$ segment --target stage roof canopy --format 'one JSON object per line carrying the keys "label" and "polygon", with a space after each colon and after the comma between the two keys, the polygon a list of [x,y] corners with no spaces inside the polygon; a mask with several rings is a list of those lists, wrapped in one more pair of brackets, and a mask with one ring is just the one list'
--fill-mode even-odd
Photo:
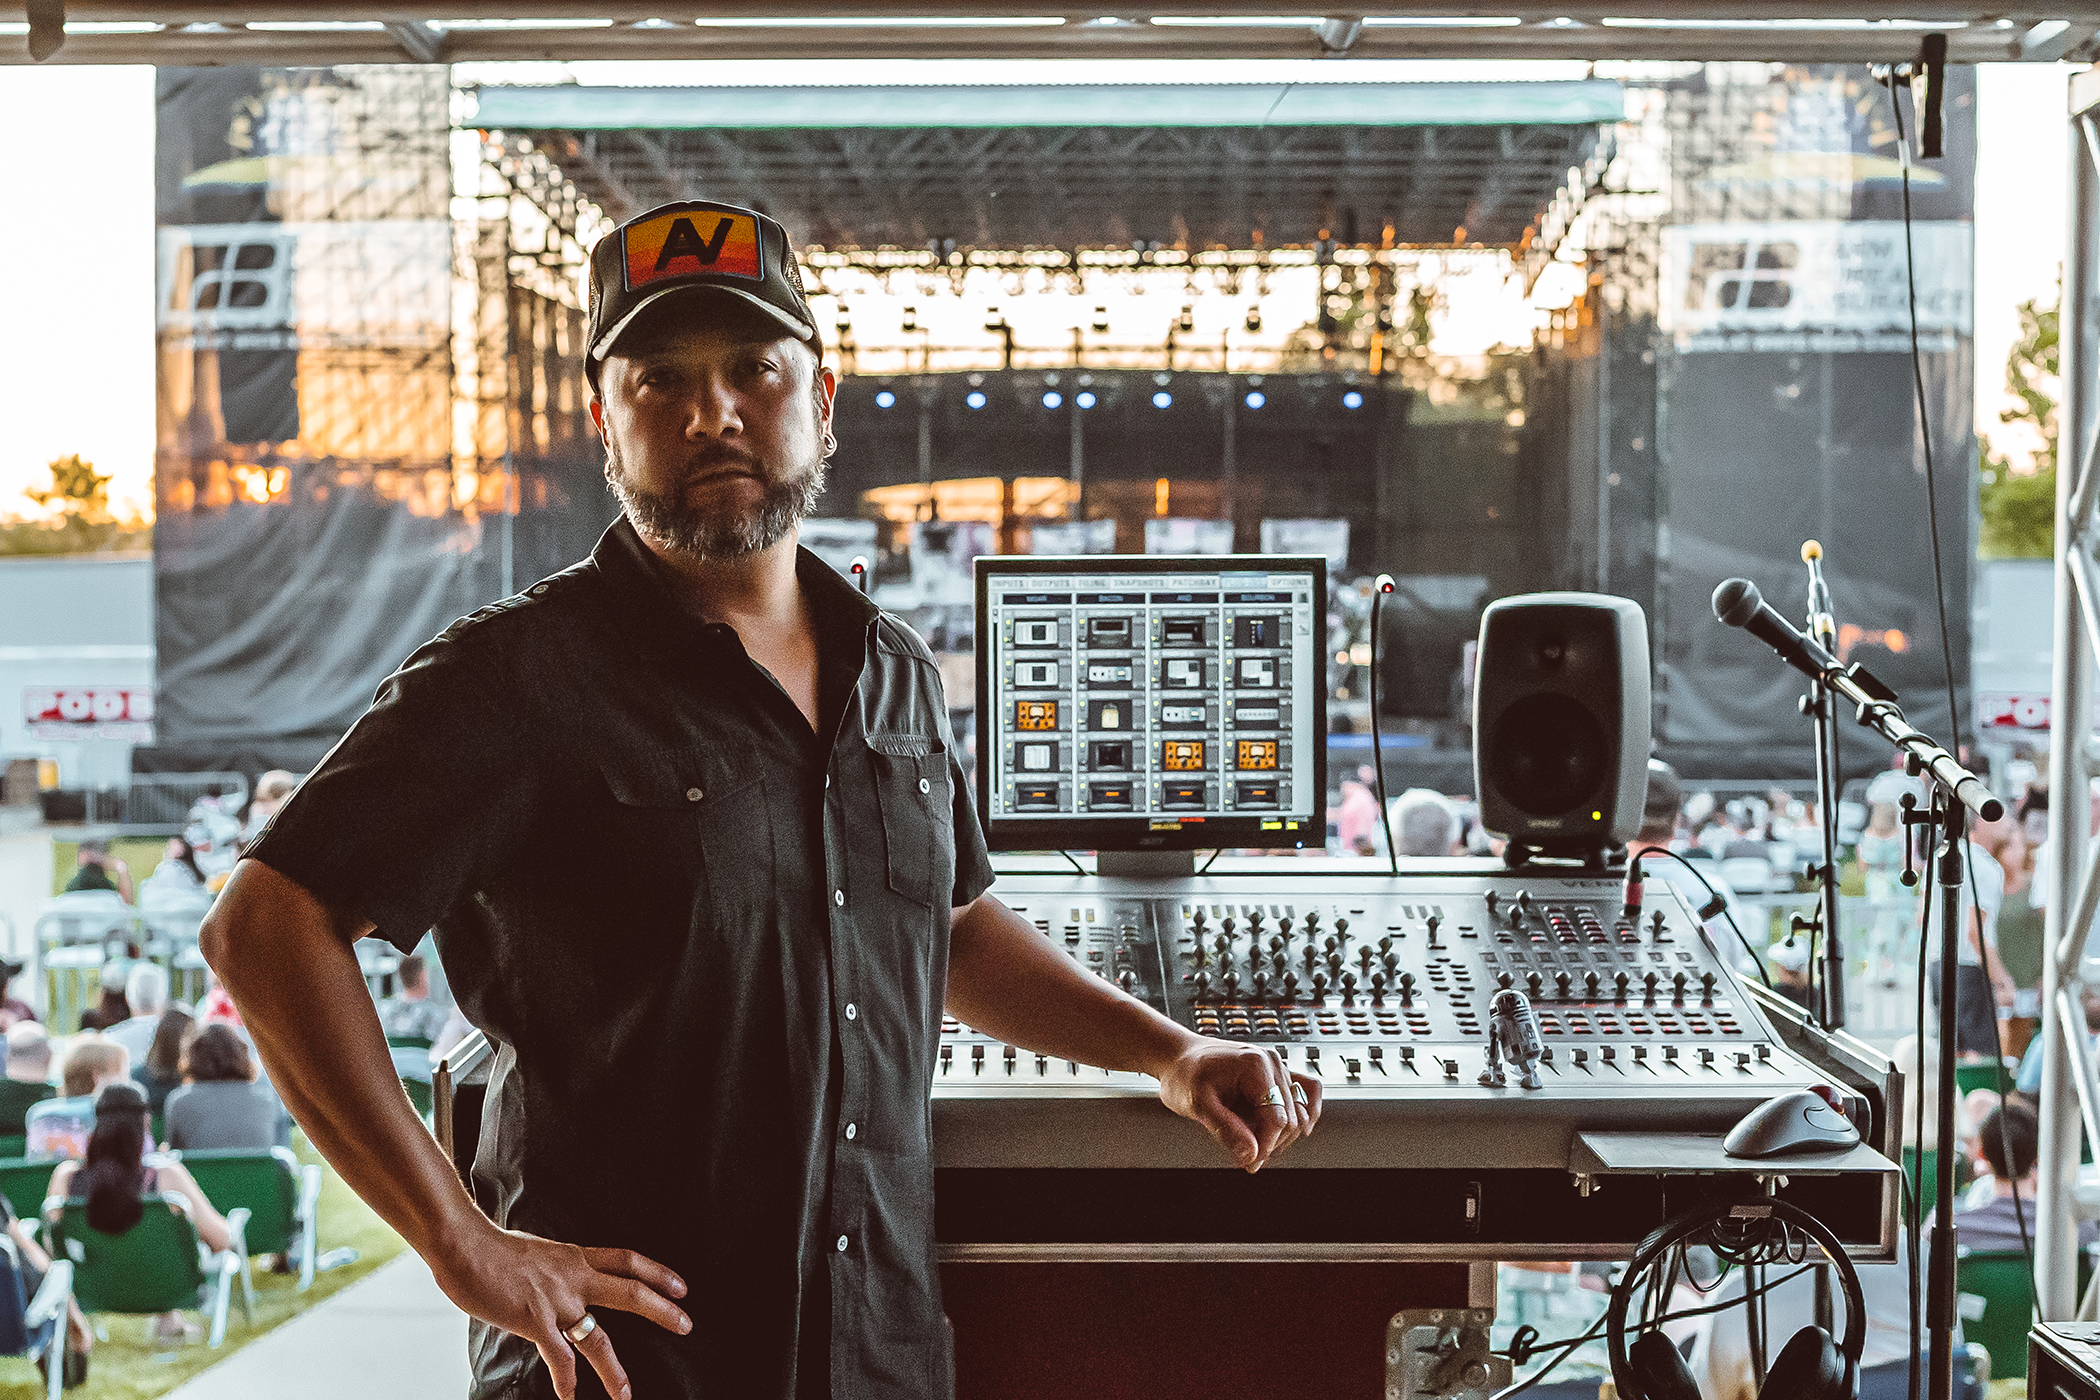
{"label": "stage roof canopy", "polygon": [[0,61],[106,63],[295,65],[496,60],[926,58],[1503,58],[1733,60],[1812,62],[1902,61],[1916,55],[1923,34],[1945,33],[1955,62],[2090,59],[2100,27],[2100,2],[2067,0],[2012,13],[1964,0],[1861,0],[1839,5],[1776,0],[1638,0],[1531,10],[1478,4],[1381,7],[1370,13],[1279,12],[1274,0],[1156,0],[1123,8],[1000,0],[849,0],[813,5],[760,0],[652,3],[645,0],[453,0],[449,3],[222,3],[194,0],[0,0]]}
{"label": "stage roof canopy", "polygon": [[1325,232],[1343,242],[1378,241],[1389,223],[1397,243],[1516,242],[1550,197],[1597,148],[1601,126],[1623,115],[1624,92],[1612,81],[1546,83],[782,88],[483,87],[465,122],[527,136],[615,218],[696,195],[765,208],[806,241],[829,246],[1095,247],[1153,243],[1240,248],[1311,244]]}

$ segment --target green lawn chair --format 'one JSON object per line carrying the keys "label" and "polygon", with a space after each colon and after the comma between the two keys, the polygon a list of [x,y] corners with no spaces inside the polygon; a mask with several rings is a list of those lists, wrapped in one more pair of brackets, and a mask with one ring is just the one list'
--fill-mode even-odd
{"label": "green lawn chair", "polygon": [[244,1235],[249,1211],[238,1207],[225,1214],[233,1237],[229,1249],[214,1253],[201,1246],[181,1196],[166,1193],[144,1197],[141,1221],[120,1236],[104,1235],[87,1225],[85,1201],[77,1198],[46,1202],[54,1258],[70,1259],[73,1269],[71,1296],[89,1313],[157,1314],[175,1310],[209,1310],[210,1316],[209,1347],[223,1345],[235,1284],[238,1279],[244,1319],[252,1327],[253,1288]]}
{"label": "green lawn chair", "polygon": [[2024,1254],[2017,1252],[1975,1252],[1962,1248],[1957,1255],[1957,1302],[1965,1341],[1983,1346],[1991,1358],[1992,1381],[2026,1377],[2028,1358],[2028,1336],[2033,1324],[2033,1289]]}
{"label": "green lawn chair", "polygon": [[18,1218],[33,1222],[46,1196],[53,1174],[61,1159],[33,1159],[18,1157],[0,1160],[0,1196],[4,1196]]}
{"label": "green lawn chair", "polygon": [[388,1047],[429,1050],[434,1043],[430,1037],[413,1034],[402,1034],[386,1036]]}
{"label": "green lawn chair", "polygon": [[250,1254],[279,1254],[298,1259],[301,1292],[311,1287],[316,1269],[317,1243],[317,1206],[323,1171],[319,1165],[301,1165],[289,1148],[277,1147],[268,1149],[189,1150],[170,1154],[187,1168],[207,1199],[222,1211],[240,1207],[250,1212],[244,1241]]}
{"label": "green lawn chair", "polygon": [[0,1135],[0,1159],[20,1158],[26,1155],[26,1135]]}
{"label": "green lawn chair", "polygon": [[[1956,1065],[1955,1082],[1959,1093],[1964,1096],[1979,1088],[1995,1092],[2000,1090],[2000,1066],[1987,1061],[1964,1063]],[[2003,1083],[2009,1089],[2016,1076],[2016,1065],[2003,1068]],[[1994,1367],[1994,1379],[1998,1375]]]}

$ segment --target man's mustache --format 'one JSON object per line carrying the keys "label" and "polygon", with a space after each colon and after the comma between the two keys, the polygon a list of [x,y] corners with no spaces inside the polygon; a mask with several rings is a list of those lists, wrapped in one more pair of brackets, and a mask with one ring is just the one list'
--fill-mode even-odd
{"label": "man's mustache", "polygon": [[691,481],[728,471],[741,472],[763,480],[771,480],[759,459],[729,444],[717,442],[696,452],[687,462],[683,475],[685,480]]}

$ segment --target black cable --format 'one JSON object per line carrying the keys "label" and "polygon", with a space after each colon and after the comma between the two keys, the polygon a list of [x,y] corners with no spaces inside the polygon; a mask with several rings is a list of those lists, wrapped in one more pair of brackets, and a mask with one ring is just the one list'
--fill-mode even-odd
{"label": "black cable", "polygon": [[1370,731],[1381,823],[1387,846],[1390,874],[1399,875],[1397,847],[1393,835],[1385,774],[1380,717],[1380,694],[1379,671],[1382,603],[1391,586],[1390,580],[1381,575],[1373,584],[1370,624]]}
{"label": "black cable", "polygon": [[1697,878],[1710,897],[1711,902],[1699,910],[1698,914],[1702,922],[1717,915],[1724,918],[1751,959],[1753,967],[1768,989],[1772,989],[1772,983],[1760,959],[1729,911],[1725,900],[1694,864],[1681,854],[1664,847],[1656,846],[1643,851],[1641,856],[1662,855],[1675,859]]}
{"label": "black cable", "polygon": [[1080,862],[1067,849],[1058,851],[1072,866],[1075,872],[1084,878],[1088,873]]}
{"label": "black cable", "polygon": [[[1909,347],[1924,459],[1936,605],[1943,660],[1943,672],[1950,722],[1950,737],[1959,745],[1960,723],[1952,665],[1951,635],[1947,617],[1936,500],[1935,476],[1918,325],[1909,158],[1900,102],[1892,73],[1890,87],[1900,162],[1909,318]],[[2011,1094],[2005,1071],[2005,1047],[1993,997],[1990,1009],[1999,1089],[2001,1149],[2009,1170],[2012,1165],[2009,1131],[2002,1108]],[[2016,1178],[2010,1184],[2031,1289],[2035,1288],[2033,1247]],[[1962,852],[1970,903],[1980,924],[1983,914],[1975,873],[1972,844],[1963,837]],[[1979,965],[1989,979],[1989,946],[1977,931]],[[1955,1019],[1959,1025],[1959,967],[1958,959]],[[1957,932],[1957,946],[1971,931],[1965,927]],[[1942,1093],[1953,1092],[1953,1086],[1941,1086]]]}
{"label": "black cable", "polygon": [[[1918,952],[1916,987],[1917,1012],[1915,1037],[1919,1091],[1914,1097],[1915,1186],[1905,1176],[1911,1211],[1907,1229],[1912,1273],[1909,1318],[1911,1337],[1909,1371],[1911,1400],[1920,1400],[1922,1381],[1916,1359],[1922,1340],[1922,1292],[1924,1280],[1920,1263],[1923,1237],[1924,1153],[1923,1143],[1925,1108],[1922,1090],[1926,1049],[1924,1030],[1926,1022],[1928,949],[1930,945],[1934,901],[1928,892],[1920,901],[1920,940]],[[1935,794],[1930,811],[1937,814],[1939,799]],[[1928,854],[1925,859],[1928,872],[1933,858]]]}
{"label": "black cable", "polygon": [[1215,849],[1211,856],[1196,873],[1200,876],[1207,873],[1209,869],[1221,855],[1223,848]]}
{"label": "black cable", "polygon": [[[1608,1314],[1579,1337],[1532,1345],[1527,1356],[1516,1362],[1521,1365],[1531,1357],[1550,1350],[1559,1352],[1550,1363],[1529,1378],[1494,1394],[1491,1400],[1507,1400],[1539,1383],[1572,1352],[1594,1339],[1606,1328]],[[1759,1286],[1754,1294],[1746,1291],[1745,1298],[1665,1313],[1636,1331],[1648,1331],[1671,1322],[1718,1313],[1755,1299],[1761,1300],[1765,1294],[1811,1271],[1817,1265],[1807,1265]]]}

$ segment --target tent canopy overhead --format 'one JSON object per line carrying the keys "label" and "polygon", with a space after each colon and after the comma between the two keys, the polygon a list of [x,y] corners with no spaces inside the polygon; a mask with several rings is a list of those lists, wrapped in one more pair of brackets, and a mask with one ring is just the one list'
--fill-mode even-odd
{"label": "tent canopy overhead", "polygon": [[872,0],[816,5],[744,0],[664,4],[618,0],[467,0],[421,5],[404,0],[330,5],[322,19],[310,3],[215,3],[211,0],[70,0],[38,11],[63,10],[66,28],[31,31],[26,2],[0,3],[0,61],[94,63],[307,65],[501,60],[927,58],[1343,58],[1618,59],[1882,62],[1912,58],[1924,33],[1945,33],[1954,62],[2089,59],[2100,31],[2100,3],[2070,0],[2016,17],[1962,0],[1863,0],[1839,6],[1784,0],[1629,0],[1528,12],[1484,6],[1385,6],[1370,14],[1276,13],[1275,0],[1157,0],[1123,10],[990,0]]}

